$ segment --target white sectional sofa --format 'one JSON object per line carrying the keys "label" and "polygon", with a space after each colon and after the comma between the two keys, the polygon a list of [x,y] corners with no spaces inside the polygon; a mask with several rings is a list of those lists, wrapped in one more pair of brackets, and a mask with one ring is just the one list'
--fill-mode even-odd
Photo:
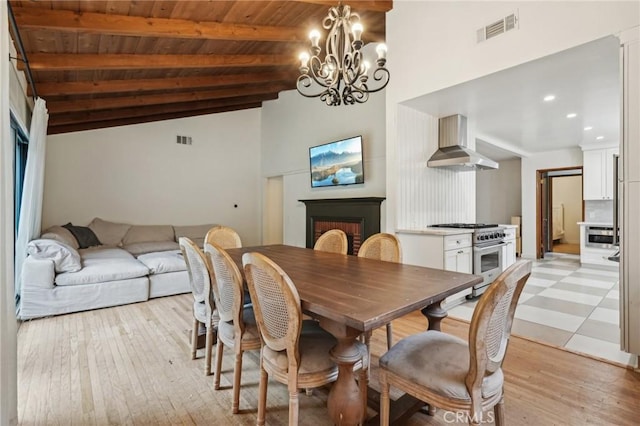
{"label": "white sectional sofa", "polygon": [[[56,226],[44,231],[40,238],[30,242],[28,248],[29,254],[23,266],[20,305],[18,317],[23,320],[138,302],[152,298],[190,292],[188,273],[177,242],[180,237],[186,236],[202,247],[206,233],[214,224],[189,226],[153,225],[132,225],[110,222],[97,218],[86,227],[73,227],[70,223],[64,227]],[[82,233],[89,228],[98,241],[93,240],[83,241]],[[94,245],[85,248],[82,243]]]}

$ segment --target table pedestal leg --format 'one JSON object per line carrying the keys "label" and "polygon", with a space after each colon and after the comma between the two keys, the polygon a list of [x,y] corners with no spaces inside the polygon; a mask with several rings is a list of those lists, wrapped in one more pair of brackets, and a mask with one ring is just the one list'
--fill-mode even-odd
{"label": "table pedestal leg", "polygon": [[440,304],[444,301],[439,301],[432,304],[421,310],[422,314],[428,319],[428,330],[432,330],[441,331],[440,323],[443,319],[447,317],[447,311],[442,308]]}
{"label": "table pedestal leg", "polygon": [[329,393],[327,404],[330,417],[335,425],[356,425],[361,424],[365,413],[364,398],[356,381],[353,369],[355,363],[362,359],[362,354],[356,340],[360,332],[344,325],[325,320],[320,320],[320,325],[335,336],[338,341],[337,345],[330,352],[331,359],[338,365],[338,376]]}

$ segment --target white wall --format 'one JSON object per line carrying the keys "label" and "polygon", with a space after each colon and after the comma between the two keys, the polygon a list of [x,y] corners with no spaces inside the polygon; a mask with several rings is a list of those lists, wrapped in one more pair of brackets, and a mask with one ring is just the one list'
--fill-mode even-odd
{"label": "white wall", "polygon": [[[281,93],[279,99],[263,103],[262,114],[262,174],[263,178],[283,175],[283,189],[284,243],[305,247],[305,206],[298,199],[350,198],[354,197],[385,196],[385,107],[384,92],[372,94],[366,103],[357,105],[329,107],[317,98],[305,98],[295,90]],[[336,188],[310,188],[309,147],[350,137],[355,135],[363,135],[363,145],[365,184],[360,185],[344,186]],[[384,202],[382,228],[384,229]]]}
{"label": "white wall", "polygon": [[522,257],[536,258],[536,192],[537,170],[549,169],[576,166],[581,166],[583,161],[582,150],[577,148],[563,150],[550,151],[522,159],[522,225],[521,229],[522,237]]}
{"label": "white wall", "polygon": [[481,223],[487,223],[510,224],[512,216],[521,216],[522,201],[521,192],[521,159],[499,161],[499,170],[487,170],[476,173],[476,222]]}
{"label": "white wall", "polygon": [[10,139],[9,103],[9,79],[10,67],[8,59],[9,53],[9,37],[7,7],[6,2],[0,2],[0,425],[17,425],[17,327],[15,313],[13,274],[13,182],[13,145]]}
{"label": "white wall", "polygon": [[[71,222],[78,225],[87,225],[95,216],[107,220],[139,224],[164,224],[183,225],[217,223],[233,227],[239,232],[244,244],[257,244],[261,242],[260,207],[260,109],[241,111],[49,136],[47,142],[43,218],[43,229],[51,225]],[[176,135],[192,136],[193,145],[176,144]]]}
{"label": "white wall", "polygon": [[[388,66],[391,73],[391,80],[386,90],[387,114],[387,203],[394,208],[387,208],[387,229],[396,227],[396,209],[398,194],[396,149],[400,143],[398,125],[398,103],[420,96],[582,44],[640,24],[640,2],[487,2],[441,2],[396,0],[391,11],[387,15]],[[476,30],[515,11],[519,13],[519,29],[505,34],[480,44],[476,44]],[[416,164],[424,162],[426,158],[416,158]],[[523,193],[523,216],[526,211]],[[523,236],[523,243],[532,236]]]}

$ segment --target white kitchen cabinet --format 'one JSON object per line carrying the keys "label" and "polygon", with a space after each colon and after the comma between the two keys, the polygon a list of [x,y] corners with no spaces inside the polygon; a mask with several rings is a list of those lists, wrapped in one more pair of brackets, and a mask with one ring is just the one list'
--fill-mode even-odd
{"label": "white kitchen cabinet", "polygon": [[603,149],[591,149],[583,151],[583,196],[584,200],[613,200],[613,158],[614,154],[618,154],[619,149],[616,147]]}
{"label": "white kitchen cabinet", "polygon": [[502,257],[503,265],[502,270],[505,270],[516,262],[516,227],[508,225],[499,225],[506,227],[504,232],[505,234],[504,240],[505,244],[502,249]]}
{"label": "white kitchen cabinet", "polygon": [[[472,237],[471,232],[457,233],[451,233],[452,231],[440,231],[399,231],[397,235],[402,245],[403,257],[403,263],[465,273],[473,273],[473,260]],[[447,309],[464,301],[466,295],[471,294],[472,289],[470,288],[444,299],[443,307]]]}

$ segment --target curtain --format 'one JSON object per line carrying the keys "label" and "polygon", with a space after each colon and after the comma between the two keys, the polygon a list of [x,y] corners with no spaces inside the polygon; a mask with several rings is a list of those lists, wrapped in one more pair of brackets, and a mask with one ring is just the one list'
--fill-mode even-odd
{"label": "curtain", "polygon": [[16,301],[20,294],[22,271],[22,265],[27,255],[26,251],[28,242],[40,235],[41,227],[45,158],[46,133],[49,115],[46,107],[46,103],[43,99],[39,98],[35,101],[30,128],[29,143],[21,204],[17,238],[15,248],[15,283]]}

